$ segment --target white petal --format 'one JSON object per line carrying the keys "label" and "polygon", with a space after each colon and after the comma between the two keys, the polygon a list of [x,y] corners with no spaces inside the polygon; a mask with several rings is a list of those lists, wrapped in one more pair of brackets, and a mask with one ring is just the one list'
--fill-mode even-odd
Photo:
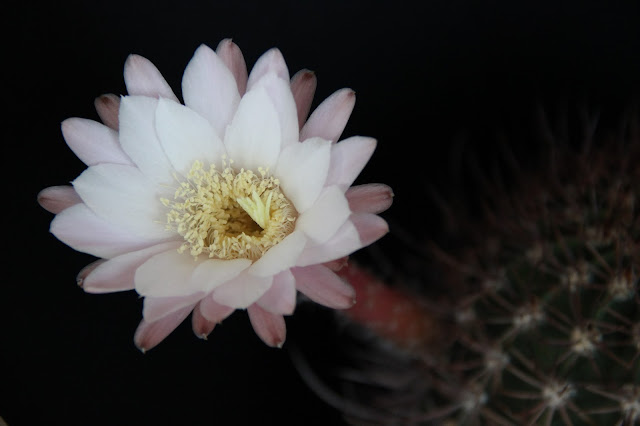
{"label": "white petal", "polygon": [[282,145],[284,147],[290,144],[299,142],[299,129],[297,107],[291,89],[289,81],[281,79],[275,73],[269,73],[262,77],[254,86],[253,91],[257,88],[264,88],[269,96],[278,114],[280,126]]}
{"label": "white petal", "polygon": [[192,284],[194,287],[203,289],[207,293],[222,284],[234,278],[251,265],[250,259],[234,259],[230,260],[212,259],[206,259],[199,263],[195,269],[191,277]]}
{"label": "white petal", "polygon": [[57,214],[69,207],[82,202],[81,199],[73,187],[64,185],[66,186],[55,186],[46,188],[37,195],[37,201],[43,208],[52,213]]}
{"label": "white petal", "polygon": [[258,167],[273,168],[278,158],[281,147],[281,135],[278,115],[264,88],[257,88],[244,95],[238,107],[236,114],[227,130],[224,142],[230,158],[234,160],[236,167],[257,171]]}
{"label": "white petal", "polygon": [[151,239],[161,239],[169,237],[169,233],[165,228],[164,206],[159,201],[160,196],[156,191],[156,186],[135,167],[105,163],[90,167],[81,174],[73,183],[74,188],[90,209],[103,219],[127,229],[135,235]]}
{"label": "white petal", "polygon": [[251,275],[262,276],[262,277],[274,275],[295,265],[298,258],[306,243],[307,239],[303,233],[296,230],[283,239],[282,241],[270,249],[247,270]]}
{"label": "white petal", "polygon": [[351,213],[347,200],[341,189],[336,186],[332,186],[325,189],[312,207],[299,216],[296,222],[296,229],[302,231],[316,243],[323,243],[336,233],[339,227],[343,225]]}
{"label": "white petal", "polygon": [[272,347],[282,347],[283,344],[286,338],[286,325],[282,315],[273,314],[266,311],[255,304],[248,307],[248,312],[250,321],[254,330],[263,342]]}
{"label": "white petal", "polygon": [[123,228],[106,221],[99,217],[84,204],[80,203],[66,209],[57,215],[51,223],[50,231],[60,240],[75,250],[103,258],[110,258],[127,252],[142,249],[158,242],[144,239],[132,234]]}
{"label": "white petal", "polygon": [[289,315],[293,313],[296,305],[296,284],[295,279],[290,270],[285,270],[276,275],[272,285],[269,289],[256,303],[270,313]]}
{"label": "white petal", "polygon": [[207,46],[201,45],[197,50],[185,70],[182,81],[182,88],[185,105],[194,110],[208,120],[221,139],[223,139],[226,127],[229,123],[240,101],[240,96],[234,75],[214,51]]}
{"label": "white petal", "polygon": [[343,224],[329,240],[321,244],[316,244],[311,242],[306,246],[296,262],[296,266],[305,266],[323,263],[346,256],[361,248],[363,245],[360,239],[357,229],[349,219]]}
{"label": "white petal", "polygon": [[156,133],[155,124],[155,111],[159,100],[146,97],[134,96],[122,97],[119,118],[119,132],[121,146],[125,152],[144,174],[160,184],[174,184],[173,176],[175,172],[164,152]]}
{"label": "white petal", "polygon": [[145,297],[143,308],[143,318],[148,322],[154,322],[170,314],[188,306],[193,307],[195,303],[199,302],[206,294],[200,292],[188,296],[172,297]]}
{"label": "white petal", "polygon": [[122,149],[118,140],[118,132],[102,124],[95,121],[81,118],[71,118],[62,122],[61,127],[64,138],[70,148],[79,159],[89,166],[101,163],[111,163],[131,165],[131,161]]}
{"label": "white petal", "polygon": [[149,259],[138,268],[135,274],[135,288],[138,293],[143,296],[160,297],[187,296],[204,290],[196,286],[197,282],[191,281],[191,275],[200,262],[187,253],[180,254],[175,248],[155,255]]}
{"label": "white petal", "polygon": [[287,81],[289,80],[289,75],[287,66],[281,53],[277,48],[272,48],[263,54],[256,62],[250,73],[247,86],[247,91],[252,90],[253,86],[265,75],[269,73],[274,73],[280,78]]}
{"label": "white petal", "polygon": [[350,89],[341,89],[334,93],[326,99],[316,108],[300,131],[300,136],[302,140],[312,137],[321,137],[333,142],[337,142],[347,123],[355,104],[355,92]]}
{"label": "white petal", "polygon": [[222,167],[221,159],[226,153],[223,143],[207,120],[192,110],[175,102],[160,98],[156,112],[156,128],[159,140],[168,158],[176,170],[186,176],[196,160],[204,162],[206,168],[210,163]]}
{"label": "white petal", "polygon": [[375,149],[376,145],[376,140],[368,137],[355,136],[344,140],[334,145],[331,152],[331,158],[327,180],[325,186],[338,185],[345,191],[355,180],[369,160]]}
{"label": "white petal", "polygon": [[139,55],[132,54],[126,59],[124,70],[124,78],[128,93],[131,95],[137,95],[151,97],[161,97],[171,99],[177,102],[178,100],[169,85],[160,72],[151,61]]}
{"label": "white petal", "polygon": [[244,95],[246,90],[248,75],[246,64],[242,53],[239,47],[230,39],[223,39],[218,45],[216,49],[216,53],[229,69],[231,71],[235,78],[240,96]]}
{"label": "white petal", "polygon": [[332,146],[331,142],[318,138],[313,138],[300,143],[287,146],[281,153],[274,175],[280,180],[280,187],[287,198],[291,201],[298,212],[303,213],[316,201],[326,181],[330,162]]}
{"label": "white petal", "polygon": [[243,273],[232,280],[216,288],[213,292],[213,298],[217,303],[238,309],[241,308],[246,308],[256,301],[268,290],[271,285],[273,280],[273,276],[259,277],[247,273]]}
{"label": "white petal", "polygon": [[132,290],[135,286],[134,281],[135,272],[139,266],[151,257],[161,252],[173,249],[176,250],[179,246],[181,242],[170,242],[154,245],[144,249],[123,254],[115,257],[94,267],[79,283],[86,292],[91,293],[108,293],[118,291]]}

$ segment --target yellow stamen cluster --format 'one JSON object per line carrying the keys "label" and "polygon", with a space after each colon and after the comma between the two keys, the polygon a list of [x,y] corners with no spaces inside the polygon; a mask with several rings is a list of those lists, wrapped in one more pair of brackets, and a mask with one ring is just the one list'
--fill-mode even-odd
{"label": "yellow stamen cluster", "polygon": [[161,202],[170,209],[167,215],[167,228],[180,234],[186,240],[179,249],[181,253],[187,251],[194,257],[204,254],[211,258],[228,259],[245,258],[255,260],[259,258],[270,248],[277,244],[293,231],[297,213],[295,209],[280,190],[278,180],[268,174],[268,170],[259,167],[257,174],[250,170],[241,169],[237,172],[231,167],[232,161],[225,163],[222,172],[212,165],[207,169],[202,162],[196,161],[183,181],[179,185],[174,195],[174,201],[162,197]]}

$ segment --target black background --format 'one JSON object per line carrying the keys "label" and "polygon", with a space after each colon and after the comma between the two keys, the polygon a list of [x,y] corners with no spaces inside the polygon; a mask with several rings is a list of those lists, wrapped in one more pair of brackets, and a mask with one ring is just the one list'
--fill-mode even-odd
{"label": "black background", "polygon": [[[528,132],[526,124],[537,105],[586,104],[605,109],[626,105],[640,94],[640,14],[638,1],[573,1],[533,2],[442,0],[418,2],[330,1],[237,1],[145,2],[113,0],[107,1],[26,2],[5,5],[3,50],[4,88],[3,176],[4,278],[0,284],[0,413],[9,425],[179,424],[183,425],[290,424],[340,425],[340,416],[308,390],[292,366],[286,350],[268,349],[254,334],[244,313],[235,313],[204,342],[194,337],[188,321],[156,348],[143,356],[131,341],[141,314],[141,302],[134,292],[91,296],[75,286],[75,275],[92,257],[72,251],[47,232],[52,215],[38,207],[35,195],[44,187],[71,182],[85,167],[66,146],[59,131],[60,121],[73,116],[96,118],[92,100],[103,93],[125,94],[121,71],[128,53],[139,53],[154,62],[178,94],[183,70],[199,43],[215,47],[222,38],[231,37],[241,48],[250,67],[266,49],[277,45],[283,53],[292,73],[304,67],[315,71],[319,81],[315,104],[340,87],[353,87],[359,99],[344,136],[360,134],[378,138],[378,149],[359,182],[382,181],[395,188],[395,204],[385,217],[428,232],[435,222],[420,190],[426,181],[446,189],[451,143],[462,133],[484,156],[491,156],[491,133],[502,126]],[[293,316],[287,343],[295,343],[307,328]],[[511,143],[524,157],[529,147],[515,138]],[[380,245],[391,244],[392,235]]]}

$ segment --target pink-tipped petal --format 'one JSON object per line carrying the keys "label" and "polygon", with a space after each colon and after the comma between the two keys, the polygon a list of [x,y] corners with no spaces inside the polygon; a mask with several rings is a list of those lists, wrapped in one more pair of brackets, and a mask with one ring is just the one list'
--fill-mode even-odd
{"label": "pink-tipped petal", "polygon": [[37,201],[43,208],[52,213],[57,214],[69,207],[82,202],[76,191],[70,186],[54,186],[42,190],[37,196]]}
{"label": "pink-tipped petal", "polygon": [[226,127],[231,120],[240,102],[240,96],[234,75],[227,66],[212,49],[202,44],[197,50],[185,70],[182,81],[182,88],[185,105],[194,110],[208,120],[216,131],[219,138],[223,139]]}
{"label": "pink-tipped petal", "polygon": [[130,290],[135,289],[134,280],[136,269],[154,255],[165,251],[179,248],[180,242],[168,242],[154,245],[144,249],[123,254],[115,257],[94,267],[89,271],[85,271],[88,267],[82,270],[78,278],[78,282],[87,293],[106,293]]}
{"label": "pink-tipped petal", "polygon": [[324,263],[344,257],[363,247],[357,230],[351,220],[347,220],[329,240],[321,244],[317,244],[309,242],[296,261],[296,266],[306,266]]}
{"label": "pink-tipped petal", "polygon": [[339,309],[346,309],[351,307],[355,302],[355,292],[353,288],[328,268],[322,265],[312,265],[312,266],[292,268],[292,272],[295,278],[297,289],[315,302],[330,308]]}
{"label": "pink-tipped petal", "polygon": [[269,346],[281,348],[286,338],[286,327],[284,319],[282,315],[272,314],[259,307],[256,303],[248,307],[249,318],[254,330],[261,340]]}
{"label": "pink-tipped petal", "polygon": [[246,308],[258,300],[270,287],[273,281],[273,276],[260,277],[241,272],[239,276],[216,288],[213,292],[213,299],[220,304],[239,309]]}
{"label": "pink-tipped petal", "polygon": [[134,335],[134,343],[143,353],[151,349],[157,345],[182,323],[192,310],[195,305],[191,305],[183,308],[166,316],[159,320],[151,323],[147,322],[143,319],[140,323]]}
{"label": "pink-tipped petal", "polygon": [[132,165],[132,162],[122,149],[119,142],[118,136],[118,132],[102,124],[92,120],[80,118],[72,118],[62,121],[61,128],[65,141],[77,157],[87,165],[90,166],[102,163],[111,163],[127,165]]}
{"label": "pink-tipped petal", "polygon": [[217,323],[209,320],[202,315],[200,304],[197,304],[192,313],[192,328],[195,335],[200,338],[206,340],[208,336],[213,330]]}
{"label": "pink-tipped petal", "polygon": [[77,285],[84,288],[84,282],[88,275],[90,274],[97,268],[104,263],[108,261],[107,259],[99,259],[87,265],[81,269],[76,278]]}
{"label": "pink-tipped petal", "polygon": [[139,55],[132,54],[126,59],[124,70],[124,78],[127,91],[130,95],[135,95],[146,96],[156,98],[160,97],[170,99],[179,102],[171,88],[160,72],[151,61]]}
{"label": "pink-tipped petal", "polygon": [[105,94],[98,97],[94,100],[94,106],[102,122],[108,127],[117,131],[119,127],[119,122],[118,118],[120,103],[120,98],[113,94]]}
{"label": "pink-tipped petal", "polygon": [[388,186],[384,184],[367,184],[350,187],[345,194],[352,212],[357,213],[380,213],[388,209],[392,205],[394,195],[392,189]]}
{"label": "pink-tipped petal", "polygon": [[296,229],[300,230],[316,243],[322,243],[328,240],[345,222],[349,217],[351,213],[348,203],[342,190],[336,186],[332,186],[324,189],[312,207],[299,216],[296,223]]}
{"label": "pink-tipped petal", "polygon": [[355,92],[350,89],[341,89],[334,93],[326,99],[316,108],[300,131],[300,139],[304,140],[311,137],[319,137],[334,142],[338,141],[346,125],[355,105]]}
{"label": "pink-tipped petal", "polygon": [[287,66],[281,52],[276,48],[272,48],[266,52],[257,60],[248,77],[247,89],[248,91],[252,90],[254,85],[266,74],[273,73],[283,80],[289,81],[289,74]]}
{"label": "pink-tipped petal", "polygon": [[206,295],[200,292],[191,295],[180,297],[162,297],[158,298],[152,297],[144,297],[143,314],[144,320],[150,323],[157,321],[167,316],[172,313],[180,310],[188,306],[192,307],[197,303]]}
{"label": "pink-tipped petal", "polygon": [[209,321],[217,324],[221,322],[236,310],[232,307],[228,306],[217,303],[213,298],[211,294],[203,298],[199,305],[200,314]]}
{"label": "pink-tipped petal", "polygon": [[247,85],[248,75],[246,63],[240,48],[230,39],[223,39],[218,45],[216,49],[216,53],[218,56],[231,72],[235,78],[240,96],[244,95]]}
{"label": "pink-tipped petal", "polygon": [[357,230],[363,247],[370,245],[389,232],[389,228],[386,221],[377,215],[369,213],[359,213],[357,214],[353,214],[350,219]]}
{"label": "pink-tipped petal", "polygon": [[331,159],[327,179],[325,186],[337,185],[346,191],[355,180],[371,157],[375,149],[377,143],[375,139],[367,137],[355,136],[344,140],[334,145],[331,154]]}
{"label": "pink-tipped petal", "polygon": [[292,78],[290,85],[297,109],[299,128],[303,126],[308,116],[317,85],[317,78],[313,72],[307,69],[298,71]]}
{"label": "pink-tipped petal", "polygon": [[274,314],[287,315],[292,314],[295,309],[296,301],[296,294],[295,279],[289,269],[275,276],[272,286],[269,289],[256,303],[267,311]]}
{"label": "pink-tipped petal", "polygon": [[348,265],[349,257],[345,256],[338,259],[323,263],[324,266],[335,272],[339,271]]}

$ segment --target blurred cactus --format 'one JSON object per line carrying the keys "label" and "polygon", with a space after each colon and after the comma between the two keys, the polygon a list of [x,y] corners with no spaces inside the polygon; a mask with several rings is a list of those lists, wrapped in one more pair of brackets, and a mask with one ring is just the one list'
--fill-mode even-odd
{"label": "blurred cactus", "polygon": [[[429,268],[442,284],[439,295],[426,297],[417,286],[412,293],[398,286],[386,287],[397,309],[376,303],[380,292],[370,293],[365,289],[382,285],[371,275],[365,280],[356,265],[351,264],[342,276],[357,286],[358,306],[343,316],[397,347],[393,352],[371,343],[369,353],[384,353],[385,360],[377,368],[361,365],[360,380],[387,390],[386,397],[413,401],[383,406],[371,399],[358,401],[362,406],[376,404],[383,424],[531,425],[630,425],[640,423],[640,128],[637,114],[609,134],[588,119],[576,130],[558,135],[544,119],[540,128],[549,145],[543,151],[548,159],[525,173],[509,154],[504,163],[514,165],[512,173],[478,174],[473,178],[482,188],[475,204],[459,204],[453,199],[438,201],[446,215],[455,212],[450,228],[459,242],[456,246],[410,241],[415,251],[424,253],[424,268]],[[419,379],[395,391],[374,378],[389,364],[402,358]],[[420,395],[419,400],[398,397],[400,391],[403,395]],[[385,311],[396,317],[379,321]],[[371,308],[378,316],[361,313]],[[474,210],[475,218],[460,212]],[[393,322],[401,331],[388,330]],[[370,412],[369,420],[375,425],[375,416]]]}

